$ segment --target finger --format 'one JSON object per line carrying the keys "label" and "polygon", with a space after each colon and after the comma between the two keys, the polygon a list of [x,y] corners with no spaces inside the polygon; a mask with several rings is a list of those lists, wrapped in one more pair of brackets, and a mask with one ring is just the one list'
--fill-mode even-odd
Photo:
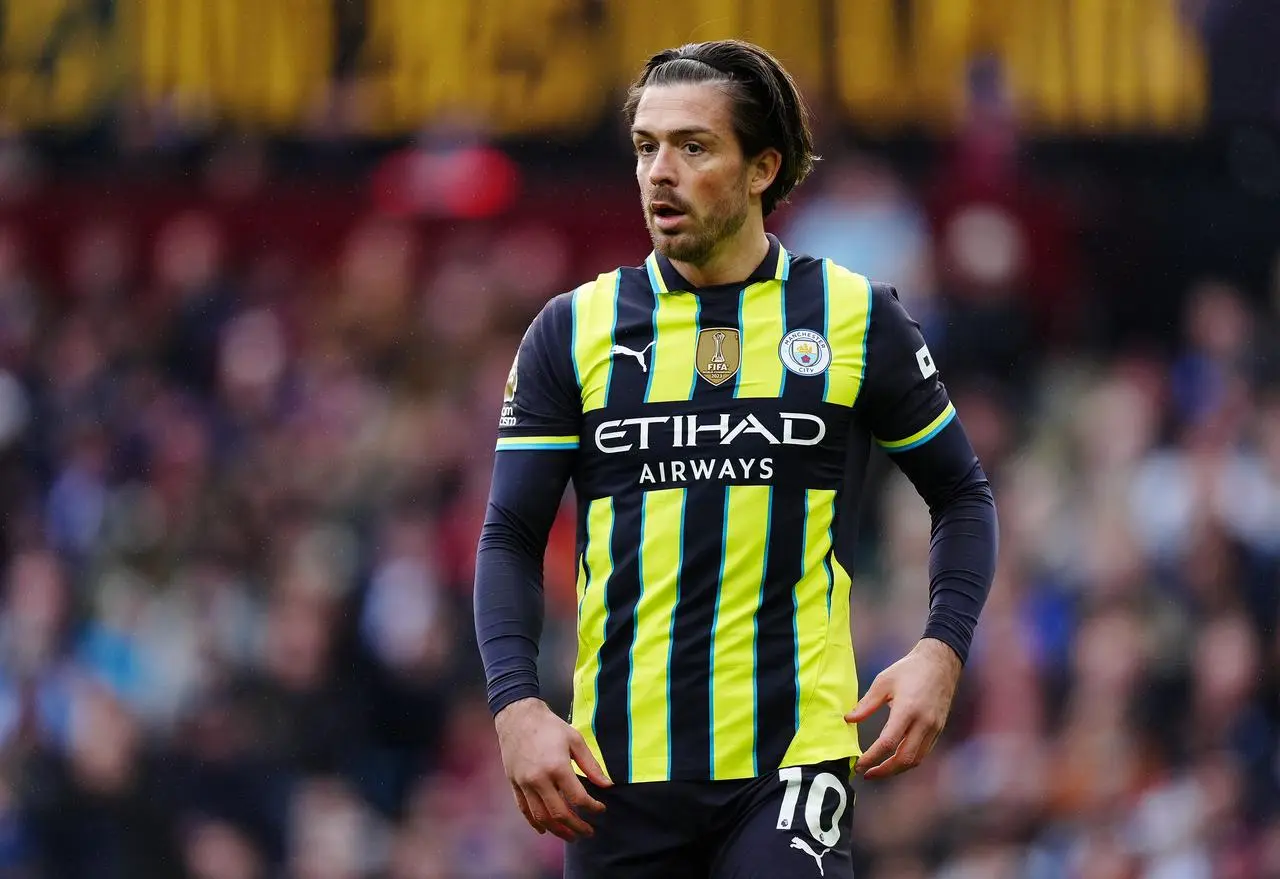
{"label": "finger", "polygon": [[517,806],[529,824],[540,834],[545,834],[545,829],[535,818],[532,812],[527,799],[521,789],[516,785],[512,783],[512,788]]}
{"label": "finger", "polygon": [[573,842],[576,838],[575,834],[563,823],[555,817],[555,808],[544,801],[543,796],[530,788],[526,794],[529,799],[532,811],[539,824],[544,830],[566,842]]}
{"label": "finger", "polygon": [[558,781],[558,788],[568,802],[576,809],[599,813],[603,812],[607,809],[604,804],[590,795],[577,775],[569,769]]}
{"label": "finger", "polygon": [[525,800],[531,819],[530,823],[540,834],[544,834],[549,830],[554,832],[548,811],[537,791],[531,786],[520,789],[520,794]]}
{"label": "finger", "polygon": [[923,759],[930,734],[926,725],[914,722],[891,756],[881,764],[870,767],[864,774],[864,778],[871,780],[891,777],[918,766]]}
{"label": "finger", "polygon": [[570,746],[570,753],[574,760],[592,782],[601,787],[610,787],[612,783],[582,737],[580,735],[575,737]]}
{"label": "finger", "polygon": [[857,774],[862,775],[894,754],[905,735],[910,724],[904,712],[891,712],[889,719],[877,740],[869,747],[857,761],[855,768]]}
{"label": "finger", "polygon": [[865,695],[845,717],[846,721],[852,723],[858,723],[866,720],[889,700],[890,688],[884,681],[883,676],[877,676]]}
{"label": "finger", "polygon": [[560,791],[556,789],[549,779],[536,790],[548,816],[546,825],[549,831],[570,843],[580,836],[589,836],[593,834],[593,830],[566,802]]}

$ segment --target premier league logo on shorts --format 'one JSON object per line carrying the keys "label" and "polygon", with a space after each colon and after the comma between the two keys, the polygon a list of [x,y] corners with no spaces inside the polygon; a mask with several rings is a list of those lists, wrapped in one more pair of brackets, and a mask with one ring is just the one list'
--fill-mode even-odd
{"label": "premier league logo on shorts", "polygon": [[830,347],[823,335],[811,330],[801,329],[790,332],[782,339],[779,349],[779,357],[788,370],[799,375],[808,376],[821,374],[829,367],[831,359]]}

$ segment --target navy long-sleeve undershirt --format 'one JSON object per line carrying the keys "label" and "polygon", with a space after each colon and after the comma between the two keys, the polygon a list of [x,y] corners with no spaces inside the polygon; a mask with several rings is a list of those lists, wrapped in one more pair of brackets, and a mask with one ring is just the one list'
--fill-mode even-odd
{"label": "navy long-sleeve undershirt", "polygon": [[544,617],[543,564],[547,542],[573,466],[573,451],[505,451],[497,453],[488,507],[478,546],[474,594],[475,629],[486,676],[489,705],[494,714],[515,700],[539,696],[537,658]]}

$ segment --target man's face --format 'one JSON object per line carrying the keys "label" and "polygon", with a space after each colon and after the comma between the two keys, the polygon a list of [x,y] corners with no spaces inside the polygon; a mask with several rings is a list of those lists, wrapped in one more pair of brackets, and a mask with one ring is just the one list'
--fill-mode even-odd
{"label": "man's face", "polygon": [[647,226],[656,250],[670,259],[701,266],[713,254],[717,245],[740,229],[747,219],[749,207],[749,168],[732,127],[730,98],[721,88],[708,84],[648,86],[641,95],[631,133],[637,157],[637,174]]}

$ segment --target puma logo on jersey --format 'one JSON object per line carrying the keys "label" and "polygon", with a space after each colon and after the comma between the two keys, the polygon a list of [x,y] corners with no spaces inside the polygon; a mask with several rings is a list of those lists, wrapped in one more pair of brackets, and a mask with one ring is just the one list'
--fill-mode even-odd
{"label": "puma logo on jersey", "polygon": [[824,848],[821,854],[816,853],[807,842],[799,837],[792,837],[790,848],[799,850],[807,854],[814,859],[817,864],[820,876],[825,876],[822,858],[831,851],[831,848]]}
{"label": "puma logo on jersey", "polygon": [[611,350],[611,355],[616,355],[621,354],[633,357],[637,360],[643,372],[647,372],[647,365],[645,359],[645,355],[648,350],[655,343],[652,341],[638,352],[619,344],[614,344]]}

